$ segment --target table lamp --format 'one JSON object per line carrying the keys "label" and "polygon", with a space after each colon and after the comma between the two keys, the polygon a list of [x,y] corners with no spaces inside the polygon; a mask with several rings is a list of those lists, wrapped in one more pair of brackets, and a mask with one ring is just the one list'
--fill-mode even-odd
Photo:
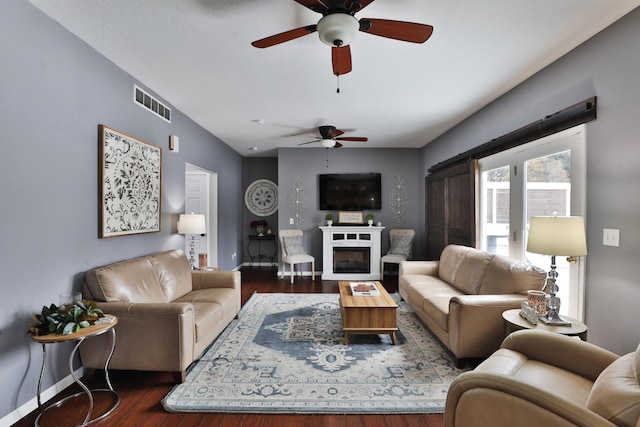
{"label": "table lamp", "polygon": [[531,216],[530,221],[527,248],[528,252],[536,253],[551,256],[551,270],[549,271],[546,285],[550,294],[547,314],[540,315],[540,320],[547,325],[560,326],[571,326],[570,322],[560,317],[559,312],[560,300],[556,295],[559,288],[555,281],[558,276],[556,269],[556,256],[567,256],[568,261],[575,262],[575,257],[587,255],[586,238],[583,218],[576,216],[563,217],[553,216]]}
{"label": "table lamp", "polygon": [[195,250],[195,244],[194,235],[201,234],[205,234],[206,232],[205,216],[202,214],[196,214],[193,213],[189,214],[181,214],[177,224],[178,234],[191,235],[190,244],[190,261],[192,269],[196,269]]}

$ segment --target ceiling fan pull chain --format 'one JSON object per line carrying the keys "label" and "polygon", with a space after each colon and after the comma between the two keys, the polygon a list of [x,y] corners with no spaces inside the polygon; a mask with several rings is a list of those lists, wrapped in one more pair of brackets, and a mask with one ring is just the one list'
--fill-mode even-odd
{"label": "ceiling fan pull chain", "polygon": [[337,78],[337,89],[336,93],[340,93],[340,79],[339,81],[340,74],[338,74],[340,73],[336,74]]}

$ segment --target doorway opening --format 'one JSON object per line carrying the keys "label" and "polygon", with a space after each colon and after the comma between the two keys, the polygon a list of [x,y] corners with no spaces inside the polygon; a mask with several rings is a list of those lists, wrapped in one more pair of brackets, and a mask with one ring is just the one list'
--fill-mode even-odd
{"label": "doorway opening", "polygon": [[[206,254],[206,263],[208,267],[218,267],[218,174],[189,163],[185,163],[185,213],[195,213],[205,215],[207,234],[200,236],[195,236],[196,244],[196,252],[199,254]],[[185,238],[185,250],[188,254],[189,248],[189,241]]]}

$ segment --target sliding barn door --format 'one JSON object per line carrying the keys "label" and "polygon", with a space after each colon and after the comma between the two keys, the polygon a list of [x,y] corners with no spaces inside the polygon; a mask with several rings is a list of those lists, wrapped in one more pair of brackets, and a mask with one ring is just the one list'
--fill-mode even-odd
{"label": "sliding barn door", "polygon": [[475,247],[476,239],[476,188],[477,160],[469,160],[471,161],[442,168],[426,176],[425,195],[426,205],[425,209],[426,222],[425,226],[427,255],[427,260],[437,260],[445,246],[449,244],[457,244]]}

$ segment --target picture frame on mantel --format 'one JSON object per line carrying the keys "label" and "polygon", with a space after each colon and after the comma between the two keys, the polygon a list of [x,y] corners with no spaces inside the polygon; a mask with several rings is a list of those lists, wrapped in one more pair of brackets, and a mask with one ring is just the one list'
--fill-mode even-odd
{"label": "picture frame on mantel", "polygon": [[364,224],[364,211],[338,211],[338,224],[349,224],[360,225]]}
{"label": "picture frame on mantel", "polygon": [[162,151],[160,147],[101,124],[99,128],[99,238],[104,238],[145,233],[159,232],[161,228],[161,171]]}

